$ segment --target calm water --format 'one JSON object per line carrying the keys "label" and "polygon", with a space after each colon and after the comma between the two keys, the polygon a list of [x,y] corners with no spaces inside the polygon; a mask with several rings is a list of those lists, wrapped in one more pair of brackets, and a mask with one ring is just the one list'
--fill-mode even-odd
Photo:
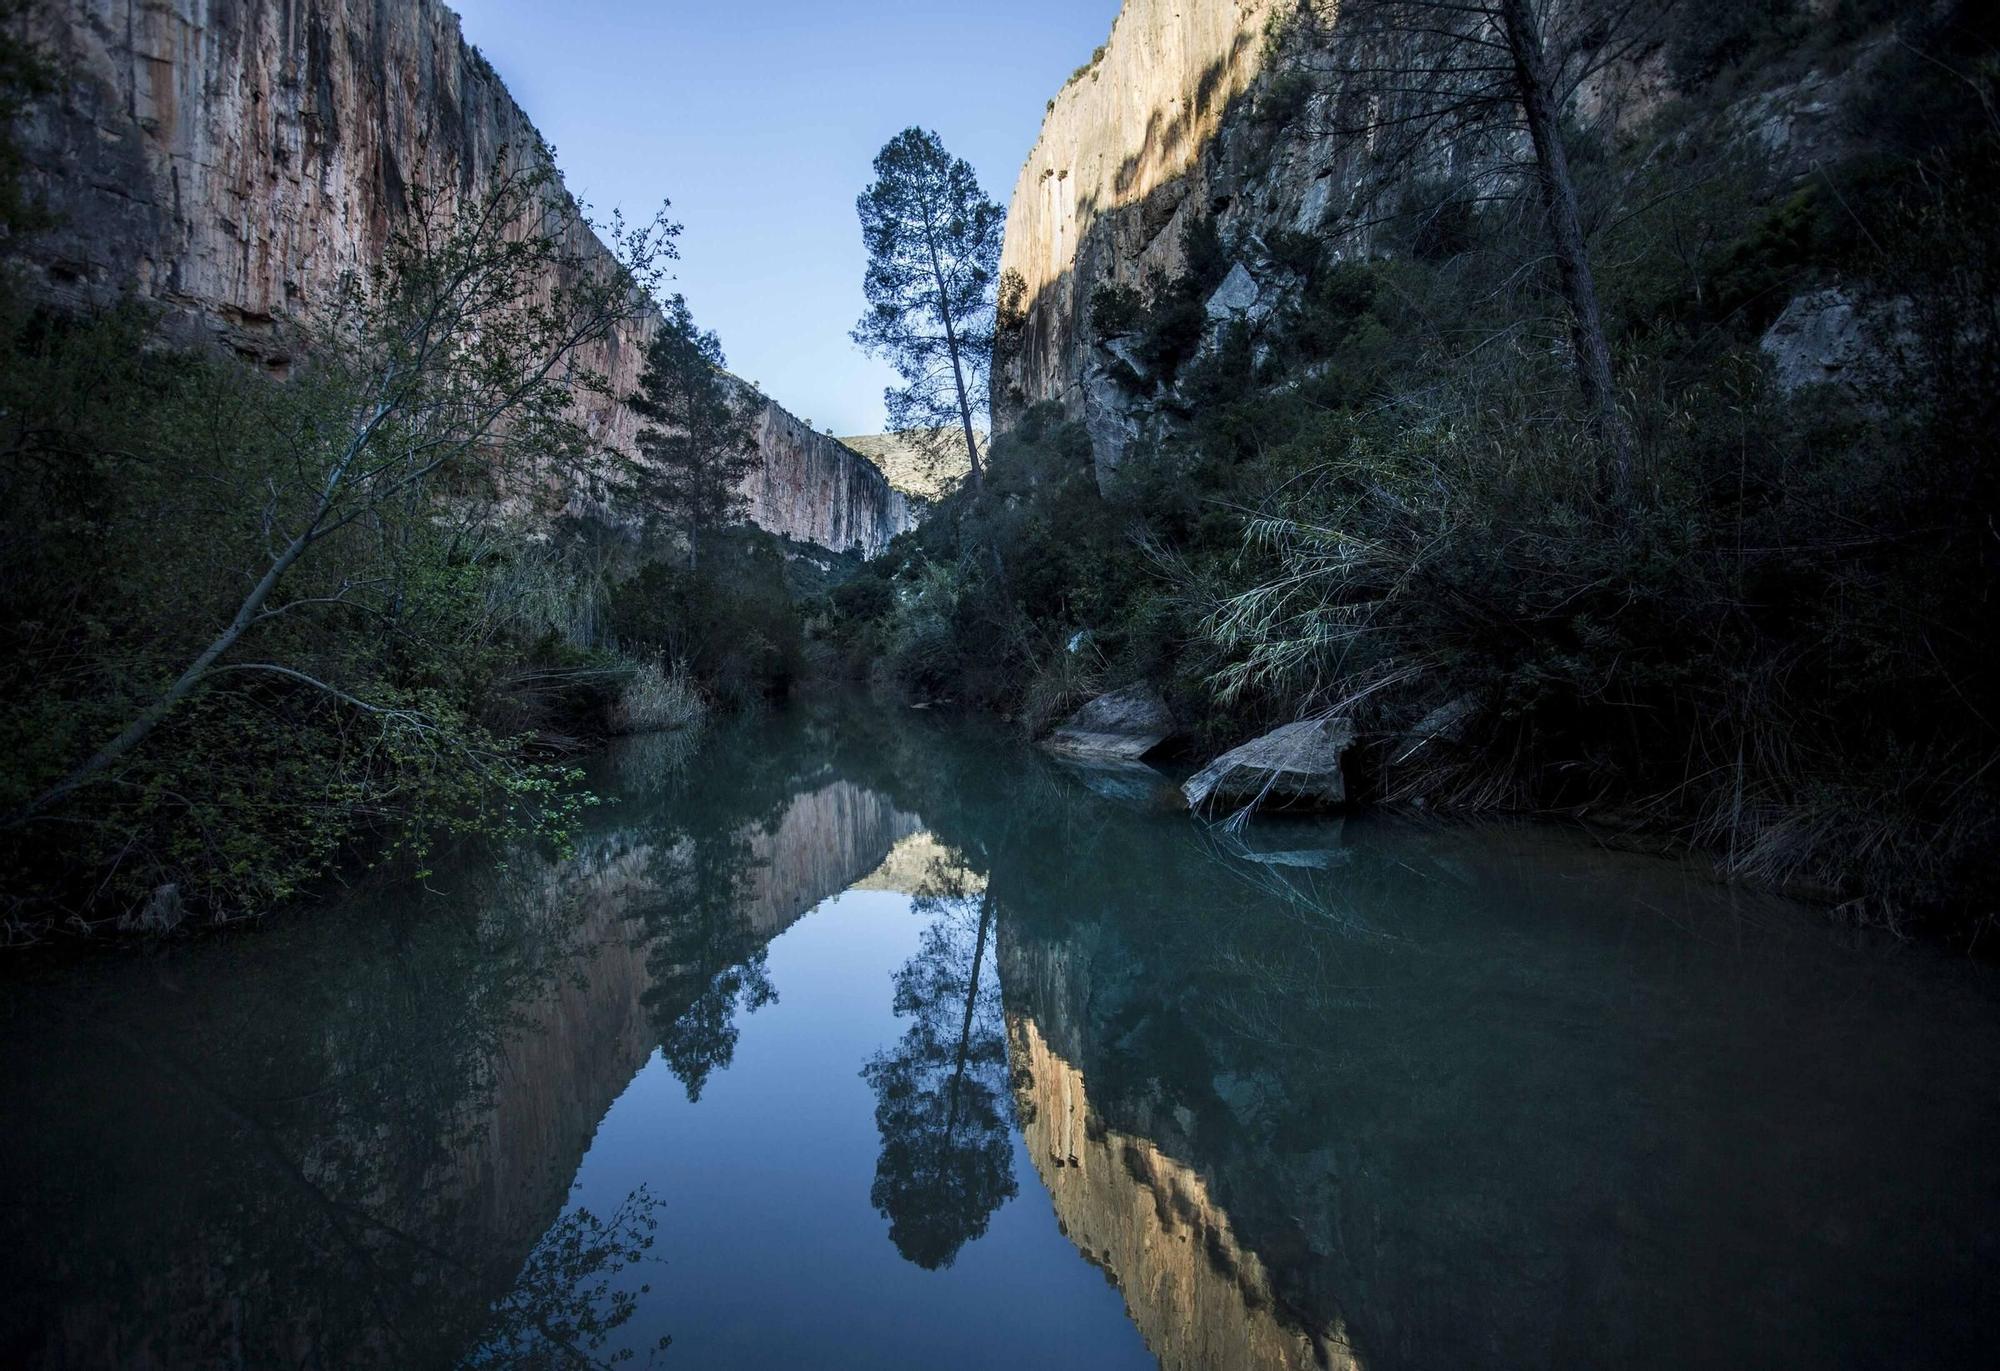
{"label": "calm water", "polygon": [[0,1365],[35,1367],[581,1366],[615,1361],[699,1368],[1877,1367],[1994,1365],[2000,1341],[2000,1005],[1992,971],[1930,951],[1854,944],[1799,908],[1745,897],[1542,830],[1433,828],[1389,821],[1266,824],[1230,841],[1163,810],[1146,776],[1077,773],[985,733],[877,711],[820,709],[728,726],[691,756],[673,739],[642,740],[600,763],[601,807],[574,861],[519,854],[219,941],[0,969]]}

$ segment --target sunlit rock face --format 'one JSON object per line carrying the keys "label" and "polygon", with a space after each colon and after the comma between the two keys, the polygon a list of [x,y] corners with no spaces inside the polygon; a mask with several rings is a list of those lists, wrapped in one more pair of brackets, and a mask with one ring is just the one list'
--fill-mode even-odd
{"label": "sunlit rock face", "polygon": [[[1338,0],[1127,0],[1100,55],[1056,94],[1012,195],[1002,262],[1026,287],[1017,349],[995,369],[992,400],[996,431],[1006,432],[1028,406],[1052,402],[1089,428],[1100,485],[1109,486],[1128,446],[1159,425],[1159,408],[1144,391],[1154,382],[1127,338],[1099,338],[1090,316],[1093,293],[1113,284],[1147,295],[1185,270],[1184,235],[1191,226],[1210,219],[1232,259],[1224,285],[1207,304],[1212,325],[1241,316],[1257,331],[1278,318],[1299,278],[1270,245],[1280,233],[1314,235],[1349,256],[1376,250],[1381,211],[1411,185],[1464,173],[1460,149],[1441,137],[1394,156],[1370,134],[1349,132],[1380,118],[1395,128],[1388,105],[1407,95],[1347,89],[1336,72],[1427,63],[1421,30],[1394,37],[1395,51],[1360,51],[1360,44],[1382,42],[1340,25]],[[1577,115],[1624,129],[1659,108],[1666,92],[1662,49],[1656,44],[1632,60],[1609,61],[1573,94]],[[1514,177],[1492,147],[1473,146],[1474,160],[1497,185]],[[1564,0],[1560,8],[1588,12],[1603,0]],[[1777,104],[1789,110],[1806,97],[1786,95]]]}
{"label": "sunlit rock face", "polygon": [[817,432],[776,404],[767,404],[756,425],[763,465],[744,482],[752,521],[769,530],[830,549],[874,557],[897,534],[915,525],[909,497],[895,488],[873,463],[831,436]]}
{"label": "sunlit rock face", "polygon": [[[61,222],[26,246],[53,297],[69,303],[102,302],[128,292],[161,308],[168,331],[180,340],[209,339],[284,375],[298,346],[284,325],[325,303],[342,276],[373,264],[418,190],[447,199],[477,193],[502,171],[540,156],[536,129],[483,58],[463,40],[457,15],[436,0],[68,0],[38,8],[37,34],[68,73],[61,95],[33,113],[25,130],[32,187],[45,196]],[[838,550],[876,550],[908,524],[909,513],[874,465],[771,404],[758,425],[763,468],[745,483],[755,520],[771,531]],[[624,395],[637,385],[651,319],[627,327],[578,358]],[[593,399],[586,417],[599,438],[629,449],[637,423],[622,405]],[[573,247],[585,256],[606,250],[587,233]]]}
{"label": "sunlit rock face", "polygon": [[1092,1111],[1083,1074],[1051,1049],[1034,1018],[1014,1013],[1008,1020],[1009,1049],[1024,1142],[1066,1234],[1084,1256],[1103,1268],[1122,1292],[1128,1312],[1165,1371],[1276,1371],[1361,1367],[1339,1328],[1308,1329],[1275,1306],[1270,1278],[1257,1254],[1240,1241],[1200,1175],[1164,1152],[1149,1139],[1112,1130]]}
{"label": "sunlit rock face", "polygon": [[1231,105],[1249,88],[1263,66],[1265,26],[1297,0],[1127,0],[1100,58],[1057,93],[1014,190],[1001,266],[1022,276],[1029,308],[1019,354],[994,374],[996,430],[1005,430],[1024,406],[1051,399],[1103,426],[1117,427],[1108,397],[1090,397],[1095,378],[1083,317],[1092,285],[1114,281],[1142,288],[1152,270],[1178,271],[1181,235],[1191,220],[1213,212],[1225,170],[1215,147]]}

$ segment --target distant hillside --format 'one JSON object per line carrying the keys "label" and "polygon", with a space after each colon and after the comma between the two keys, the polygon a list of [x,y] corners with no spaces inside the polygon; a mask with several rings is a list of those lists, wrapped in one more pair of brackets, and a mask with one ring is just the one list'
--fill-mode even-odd
{"label": "distant hillside", "polygon": [[[955,441],[950,459],[941,466],[934,466],[917,447],[911,435],[891,433],[840,438],[840,443],[870,459],[884,473],[893,489],[919,499],[936,500],[957,487],[969,471],[969,464]],[[983,454],[986,448],[988,434],[981,433],[976,436]]]}

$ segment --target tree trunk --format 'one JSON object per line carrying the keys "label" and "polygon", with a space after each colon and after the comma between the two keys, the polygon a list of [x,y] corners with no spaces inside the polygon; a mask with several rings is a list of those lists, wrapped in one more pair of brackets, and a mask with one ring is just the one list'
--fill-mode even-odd
{"label": "tree trunk", "polygon": [[959,1107],[960,1093],[969,1055],[969,1048],[981,972],[993,907],[991,893],[984,893],[981,899],[981,913],[965,1008],[949,1094],[948,1118],[945,1136],[948,1141],[955,1129]]}
{"label": "tree trunk", "polygon": [[153,704],[140,713],[123,731],[67,776],[6,819],[4,827],[14,827],[29,820],[69,796],[115,762],[133,751],[211,671],[220,657],[232,647],[257,619],[265,602],[311,540],[302,534],[279,556],[241,604],[230,622]]}
{"label": "tree trunk", "polygon": [[1519,97],[1535,153],[1538,179],[1571,326],[1579,386],[1610,459],[1613,494],[1622,509],[1630,500],[1635,441],[1618,404],[1613,365],[1573,182],[1538,25],[1529,0],[1498,0],[1502,25],[1513,62]]}
{"label": "tree trunk", "polygon": [[938,313],[946,334],[947,347],[951,358],[964,438],[970,464],[968,482],[975,495],[982,485],[981,467],[960,355],[960,349],[949,307],[949,293],[944,277],[935,239],[935,232],[926,209],[926,244],[931,260],[937,292]]}

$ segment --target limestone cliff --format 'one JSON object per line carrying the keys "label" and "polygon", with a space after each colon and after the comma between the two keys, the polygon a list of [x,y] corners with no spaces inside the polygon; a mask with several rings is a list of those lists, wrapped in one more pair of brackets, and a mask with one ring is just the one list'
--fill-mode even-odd
{"label": "limestone cliff", "polygon": [[[1041,133],[1018,178],[1009,211],[1001,269],[1018,273],[1027,290],[1016,350],[995,367],[992,400],[996,429],[1004,431],[1031,405],[1052,401],[1090,429],[1100,484],[1112,477],[1128,445],[1159,422],[1158,405],[1120,385],[1119,376],[1154,382],[1124,338],[1101,338],[1090,313],[1097,289],[1117,285],[1144,294],[1184,270],[1183,233],[1198,221],[1210,220],[1232,261],[1229,275],[1207,303],[1210,324],[1242,317],[1258,330],[1276,319],[1297,279],[1266,243],[1281,231],[1315,235],[1346,256],[1377,251],[1382,212],[1409,186],[1462,173],[1449,140],[1419,143],[1405,156],[1388,156],[1361,127],[1398,94],[1346,89],[1338,72],[1388,64],[1394,57],[1357,47],[1383,41],[1341,28],[1336,0],[1126,0],[1106,46],[1050,102]],[[1735,137],[1751,156],[1779,175],[1804,175],[1833,157],[1848,80],[1841,70],[1775,71],[1770,84],[1750,87],[1730,108]],[[1631,130],[1675,94],[1661,42],[1622,47],[1573,92],[1574,113],[1604,130]],[[1597,0],[1563,0],[1558,7],[1585,14]],[[1414,30],[1388,41],[1413,44],[1430,41]],[[1504,184],[1513,173],[1498,169],[1487,174]]]}
{"label": "limestone cliff", "polygon": [[1102,282],[1143,287],[1150,272],[1178,270],[1182,231],[1194,219],[1229,209],[1230,161],[1221,145],[1231,107],[1251,89],[1264,64],[1267,27],[1297,7],[1297,0],[1127,0],[1099,57],[1070,81],[1051,103],[1039,138],[1020,174],[1010,205],[1001,270],[1019,273],[1026,286],[1027,313],[1018,354],[994,373],[995,428],[1004,429],[1025,405],[1052,400],[1089,419],[1100,445],[1121,448],[1117,400],[1084,332],[1089,291]]}
{"label": "limestone cliff", "polygon": [[[55,0],[35,17],[37,36],[66,72],[62,92],[35,112],[25,130],[31,183],[61,216],[58,226],[29,245],[28,256],[59,300],[103,300],[128,290],[162,308],[176,336],[210,338],[283,374],[291,364],[284,323],[322,302],[341,276],[376,257],[418,185],[451,194],[475,193],[501,169],[541,155],[541,138],[485,60],[463,40],[456,14],[435,0]],[[770,404],[758,426],[764,467],[746,483],[756,521],[775,532],[840,550],[876,550],[909,524],[909,510],[871,463]],[[581,359],[626,393],[636,383],[650,322],[644,320]],[[624,407],[599,402],[588,417],[600,437],[628,447],[636,424]]]}

